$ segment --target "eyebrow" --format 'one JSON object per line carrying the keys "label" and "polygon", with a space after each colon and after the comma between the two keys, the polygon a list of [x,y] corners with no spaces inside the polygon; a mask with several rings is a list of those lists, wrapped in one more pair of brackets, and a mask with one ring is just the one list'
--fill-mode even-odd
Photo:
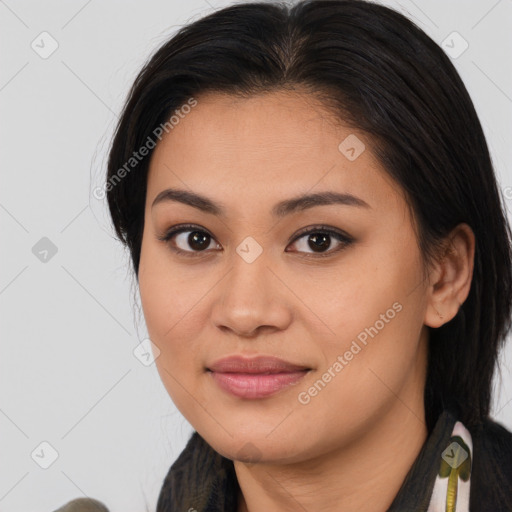
{"label": "eyebrow", "polygon": [[[361,207],[372,209],[370,205],[360,198],[348,193],[341,193],[329,191],[307,194],[279,202],[272,209],[272,216],[280,218],[290,214],[308,209],[316,206],[337,204]],[[193,207],[207,213],[217,216],[225,217],[227,209],[223,203],[216,202],[206,197],[190,191],[170,188],[162,191],[157,195],[152,204],[152,208],[158,204],[169,201],[179,202]]]}

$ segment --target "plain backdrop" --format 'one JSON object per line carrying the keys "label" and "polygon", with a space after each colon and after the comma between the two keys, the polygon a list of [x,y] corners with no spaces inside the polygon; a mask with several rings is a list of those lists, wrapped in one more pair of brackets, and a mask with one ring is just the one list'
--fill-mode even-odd
{"label": "plain backdrop", "polygon": [[[0,389],[0,512],[51,512],[69,500],[86,495],[102,500],[114,512],[154,511],[162,480],[193,430],[173,405],[160,381],[154,364],[146,366],[133,352],[147,335],[130,274],[128,254],[113,236],[104,201],[96,199],[91,191],[102,182],[110,137],[129,87],[147,57],[182,25],[229,3],[210,0],[167,1],[62,0],[30,1],[0,0],[0,142],[1,174],[0,203],[1,249],[0,280],[1,332]],[[512,7],[511,0],[406,0],[385,3],[408,15],[440,45],[449,40],[453,61],[472,96],[486,134],[508,211],[512,204],[511,146],[512,122],[511,29]],[[503,378],[497,378],[492,417],[512,431],[512,343],[503,354]]]}

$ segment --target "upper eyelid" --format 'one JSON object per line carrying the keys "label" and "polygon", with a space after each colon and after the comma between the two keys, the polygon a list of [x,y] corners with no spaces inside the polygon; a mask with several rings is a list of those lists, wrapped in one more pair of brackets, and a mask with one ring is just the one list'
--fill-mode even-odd
{"label": "upper eyelid", "polygon": [[[315,231],[322,232],[332,232],[341,236],[345,236],[347,238],[352,238],[350,235],[340,228],[336,228],[320,224],[318,225],[314,225],[303,228],[297,233],[290,238],[290,242],[295,240],[296,238]],[[183,224],[174,226],[165,231],[165,233],[159,238],[163,238],[169,235],[173,236],[188,231],[194,231],[203,232],[215,239],[216,238],[209,230],[198,225]]]}

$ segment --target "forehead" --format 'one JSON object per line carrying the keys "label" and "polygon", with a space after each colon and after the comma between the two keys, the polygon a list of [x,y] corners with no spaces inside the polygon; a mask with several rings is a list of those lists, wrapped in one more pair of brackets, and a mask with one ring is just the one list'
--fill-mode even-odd
{"label": "forehead", "polygon": [[217,93],[209,93],[196,98],[197,104],[179,119],[157,145],[151,158],[148,180],[148,200],[152,201],[161,190],[167,187],[189,188],[199,193],[220,198],[230,197],[241,202],[284,195],[288,197],[321,188],[362,196],[366,202],[388,200],[401,192],[384,171],[370,149],[370,141],[366,135],[345,125],[328,108],[312,95],[296,92],[280,91],[243,98]]}
{"label": "forehead", "polygon": [[[261,153],[261,149],[276,151],[289,148],[302,154],[321,144],[327,145],[337,126],[343,126],[334,113],[313,96],[305,93],[288,91],[277,91],[243,98],[223,93],[207,93],[196,98],[197,104],[186,113],[174,118],[175,125],[165,134],[159,146],[161,150],[174,143],[200,150],[199,145],[208,146],[209,153],[213,155],[222,154],[224,157],[227,151],[241,155],[251,151]],[[217,145],[222,141],[222,146]]]}

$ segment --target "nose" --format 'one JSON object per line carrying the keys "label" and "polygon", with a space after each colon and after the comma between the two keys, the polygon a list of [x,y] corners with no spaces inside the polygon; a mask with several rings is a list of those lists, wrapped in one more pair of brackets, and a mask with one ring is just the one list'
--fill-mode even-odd
{"label": "nose", "polygon": [[229,273],[215,289],[216,296],[212,310],[212,320],[219,329],[232,332],[238,337],[245,337],[252,338],[264,331],[272,332],[286,329],[290,324],[292,317],[292,305],[291,300],[293,296],[279,276],[279,272],[271,264],[264,251],[256,260],[249,263],[237,254],[233,254],[233,264]]}

